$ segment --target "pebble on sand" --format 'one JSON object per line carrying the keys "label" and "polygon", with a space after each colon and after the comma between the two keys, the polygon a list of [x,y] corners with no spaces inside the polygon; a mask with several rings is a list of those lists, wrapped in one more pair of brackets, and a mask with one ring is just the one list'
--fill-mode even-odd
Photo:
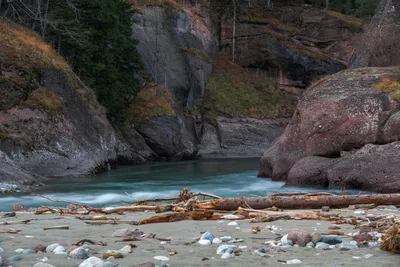
{"label": "pebble on sand", "polygon": [[9,258],[7,259],[10,261],[18,261],[22,260],[22,257],[18,255],[14,255]]}
{"label": "pebble on sand", "polygon": [[301,260],[297,259],[294,259],[286,261],[286,264],[300,264],[303,262]]}
{"label": "pebble on sand", "polygon": [[197,242],[201,245],[211,245],[212,242],[209,240],[203,239],[201,239]]}
{"label": "pebble on sand", "polygon": [[205,232],[200,238],[200,240],[208,240],[212,242],[212,241],[215,237],[215,235],[213,233],[209,232]]}
{"label": "pebble on sand", "polygon": [[56,267],[52,265],[47,263],[40,262],[36,263],[33,267]]}
{"label": "pebble on sand", "polygon": [[79,267],[104,267],[104,261],[99,258],[95,257],[91,257],[87,259],[80,264]]}
{"label": "pebble on sand", "polygon": [[43,244],[39,244],[37,245],[33,248],[35,251],[36,252],[40,252],[38,251],[42,252],[45,252],[46,250],[46,246],[42,245]]}
{"label": "pebble on sand", "polygon": [[90,255],[90,250],[82,247],[79,247],[70,252],[69,256],[72,258],[77,259],[88,259]]}
{"label": "pebble on sand", "polygon": [[116,231],[112,234],[112,237],[124,237],[131,236],[133,232],[131,230],[127,229],[120,229]]}
{"label": "pebble on sand", "polygon": [[226,225],[231,226],[238,226],[238,223],[234,221],[232,222],[230,222]]}
{"label": "pebble on sand", "polygon": [[287,239],[292,241],[294,244],[298,244],[300,246],[304,246],[311,241],[311,235],[307,232],[303,230],[295,229],[288,232],[288,234]]}
{"label": "pebble on sand", "polygon": [[57,243],[53,243],[55,244],[48,245],[46,249],[46,252],[53,252],[56,247],[60,246],[61,245]]}
{"label": "pebble on sand", "polygon": [[162,256],[154,256],[154,259],[161,261],[169,261],[170,259],[168,257]]}

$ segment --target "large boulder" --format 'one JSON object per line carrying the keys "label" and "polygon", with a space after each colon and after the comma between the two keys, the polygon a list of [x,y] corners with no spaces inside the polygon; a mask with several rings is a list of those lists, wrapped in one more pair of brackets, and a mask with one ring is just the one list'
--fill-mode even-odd
{"label": "large boulder", "polygon": [[161,157],[171,160],[175,160],[193,158],[197,151],[195,144],[196,142],[194,133],[188,130],[183,118],[175,116],[159,116],[143,124],[138,128],[138,132],[142,135],[149,147]]}
{"label": "large boulder", "polygon": [[398,77],[400,73],[400,67],[389,68],[369,68],[346,70],[331,76],[327,76],[313,87],[308,89],[299,103],[292,120],[281,137],[264,155],[261,160],[259,176],[271,177],[275,180],[287,180],[290,185],[309,185],[352,188],[382,191],[400,191],[400,184],[397,177],[399,170],[394,163],[397,158],[395,154],[398,149],[397,143],[391,143],[400,139],[399,130],[399,103],[392,100],[389,93],[379,93],[375,87],[383,77]]}
{"label": "large boulder", "polygon": [[235,118],[219,117],[215,120],[205,121],[202,126],[201,138],[200,142],[198,155],[203,158],[223,158],[246,157],[260,157],[266,149],[270,147],[273,142],[283,133],[284,129],[288,122],[289,121],[284,119],[276,120],[261,120],[249,118]]}

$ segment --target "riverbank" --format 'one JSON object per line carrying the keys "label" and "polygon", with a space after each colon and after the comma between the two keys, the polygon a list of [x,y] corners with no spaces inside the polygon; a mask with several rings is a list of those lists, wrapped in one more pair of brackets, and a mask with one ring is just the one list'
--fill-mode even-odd
{"label": "riverbank", "polygon": [[[0,214],[2,222],[30,220],[27,224],[1,225],[0,232],[12,228],[20,231],[14,234],[8,233],[1,233],[0,247],[4,250],[0,255],[4,261],[14,256],[22,257],[21,261],[12,262],[12,266],[19,267],[33,266],[39,262],[45,262],[57,267],[72,266],[79,266],[85,259],[74,259],[66,254],[44,253],[22,254],[15,251],[19,249],[25,249],[25,253],[39,245],[47,246],[57,243],[67,249],[83,239],[105,242],[107,246],[95,245],[86,243],[91,250],[90,256],[101,257],[109,250],[119,250],[132,243],[132,253],[127,253],[121,258],[109,260],[114,264],[105,266],[135,266],[148,262],[153,263],[157,266],[163,262],[172,266],[281,266],[286,261],[297,259],[303,262],[298,266],[363,266],[367,264],[374,266],[399,266],[400,256],[383,251],[378,248],[369,246],[343,250],[337,245],[326,250],[309,247],[298,247],[294,246],[274,247],[264,243],[270,241],[279,240],[292,229],[300,229],[311,233],[328,233],[332,227],[332,223],[328,221],[300,220],[283,220],[261,223],[252,223],[248,220],[238,220],[233,223],[229,220],[197,221],[192,220],[169,223],[161,223],[135,226],[126,224],[114,225],[90,225],[72,215],[45,214],[39,215],[26,212],[17,212],[15,217],[6,217],[4,212]],[[239,242],[225,244],[241,246],[237,256],[227,259],[221,259],[221,255],[217,255],[216,250],[221,244],[201,245],[195,241],[206,231],[213,233],[217,237],[229,236]],[[390,215],[400,216],[400,209],[393,206],[384,206],[365,211],[350,209],[333,209],[330,213],[344,215],[351,215],[359,217],[371,216]],[[133,221],[139,221],[153,216],[153,212],[138,212],[121,215],[109,215],[108,218],[116,217],[120,220]],[[121,229],[140,230],[146,238],[142,238],[142,233],[138,233],[137,241],[120,242],[125,237],[116,237],[112,234]],[[359,232],[353,225],[341,224],[334,228],[340,227],[337,231],[344,232],[345,236],[339,236],[343,243],[348,243],[354,239],[347,234]],[[44,230],[45,227],[60,226],[66,225],[70,229]],[[254,255],[254,250],[261,251],[265,249],[265,254]],[[170,260],[155,260],[156,256],[166,257]],[[254,234],[252,228],[258,226],[260,231]],[[176,255],[170,255],[170,251],[176,251]],[[150,238],[151,234],[156,234],[155,238]],[[60,248],[56,251],[62,252]]]}

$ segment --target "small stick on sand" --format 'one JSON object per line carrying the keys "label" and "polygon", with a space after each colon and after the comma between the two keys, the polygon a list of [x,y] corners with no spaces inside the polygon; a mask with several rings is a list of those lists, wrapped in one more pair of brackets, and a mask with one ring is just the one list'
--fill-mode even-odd
{"label": "small stick on sand", "polygon": [[0,230],[0,233],[2,233],[15,234],[20,232],[23,230],[17,229],[10,229],[8,230]]}
{"label": "small stick on sand", "polygon": [[0,225],[7,225],[22,224],[26,224],[30,222],[32,220],[28,219],[27,220],[17,221],[1,222],[0,221]]}
{"label": "small stick on sand", "polygon": [[62,225],[60,226],[56,226],[44,227],[43,230],[54,230],[58,229],[69,230],[69,226],[67,225]]}

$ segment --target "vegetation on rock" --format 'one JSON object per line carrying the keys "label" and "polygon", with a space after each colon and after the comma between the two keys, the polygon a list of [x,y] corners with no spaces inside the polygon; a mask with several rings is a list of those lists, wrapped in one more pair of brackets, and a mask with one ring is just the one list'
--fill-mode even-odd
{"label": "vegetation on rock", "polygon": [[389,93],[391,93],[391,98],[396,101],[399,101],[400,103],[400,81],[394,77],[384,77],[386,78],[382,78],[379,83],[376,84],[375,87],[376,88],[378,92]]}
{"label": "vegetation on rock", "polygon": [[262,74],[253,69],[246,69],[230,62],[228,56],[218,55],[215,64],[212,76],[208,82],[206,91],[204,97],[195,108],[198,111],[203,114],[235,116],[242,117],[251,117],[261,119],[283,117],[290,117],[295,107],[296,101],[282,91],[279,90],[269,77]]}

